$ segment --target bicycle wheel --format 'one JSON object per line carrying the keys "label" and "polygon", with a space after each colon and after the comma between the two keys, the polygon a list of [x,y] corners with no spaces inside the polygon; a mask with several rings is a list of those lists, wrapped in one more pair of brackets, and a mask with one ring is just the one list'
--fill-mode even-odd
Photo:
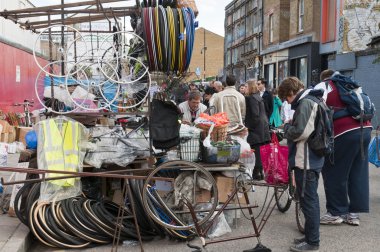
{"label": "bicycle wheel", "polygon": [[[143,197],[143,205],[146,212],[155,222],[164,227],[169,229],[178,230],[180,234],[186,236],[190,234],[184,230],[191,230],[194,226],[194,222],[190,212],[185,203],[186,202],[196,210],[196,220],[199,225],[204,224],[212,216],[217,204],[218,193],[215,181],[212,175],[206,170],[198,164],[186,161],[170,161],[160,165],[148,176],[144,184],[142,193]],[[201,192],[208,189],[210,193],[208,196],[200,198]],[[171,179],[170,182],[159,180],[161,179]],[[199,188],[203,188],[201,191]]]}
{"label": "bicycle wheel", "polygon": [[289,185],[287,185],[285,186],[276,187],[274,188],[275,192],[275,199],[277,207],[280,212],[285,213],[290,208],[292,201],[292,199],[289,193]]}
{"label": "bicycle wheel", "polygon": [[304,216],[301,205],[299,200],[299,196],[296,190],[294,194],[294,199],[296,203],[295,205],[296,209],[295,208],[296,217],[297,227],[299,231],[303,234],[304,234],[305,230],[304,229],[305,221]]}

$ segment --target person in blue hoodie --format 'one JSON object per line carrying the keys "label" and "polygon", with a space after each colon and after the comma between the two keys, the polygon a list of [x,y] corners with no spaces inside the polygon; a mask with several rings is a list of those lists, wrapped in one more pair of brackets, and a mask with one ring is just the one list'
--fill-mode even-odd
{"label": "person in blue hoodie", "polygon": [[308,139],[315,129],[315,122],[318,108],[318,104],[311,99],[306,99],[310,96],[323,97],[323,90],[317,90],[305,89],[303,84],[297,77],[289,77],[283,80],[278,90],[279,97],[287,101],[295,112],[292,120],[284,125],[284,137],[288,140],[289,152],[289,167],[294,169],[297,192],[300,197],[300,202],[303,213],[305,217],[305,236],[294,240],[294,245],[289,249],[296,252],[303,251],[319,251],[320,236],[319,229],[320,212],[319,197],[317,192],[318,186],[318,182],[324,162],[324,157],[320,157],[311,150],[308,145]]}

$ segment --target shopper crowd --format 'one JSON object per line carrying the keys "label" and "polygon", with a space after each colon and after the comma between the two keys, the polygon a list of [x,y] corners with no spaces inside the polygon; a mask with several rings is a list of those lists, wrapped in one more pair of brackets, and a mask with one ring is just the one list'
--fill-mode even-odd
{"label": "shopper crowd", "polygon": [[[260,153],[260,147],[271,142],[271,128],[283,129],[289,150],[288,162],[289,168],[294,170],[296,186],[300,199],[301,207],[305,217],[305,236],[294,240],[294,245],[290,247],[290,251],[318,251],[320,242],[319,224],[334,225],[345,223],[355,226],[360,224],[359,213],[369,213],[369,194],[368,147],[372,128],[370,120],[361,122],[348,115],[333,120],[334,138],[333,154],[325,157],[317,154],[310,148],[310,136],[316,129],[318,105],[318,99],[337,112],[335,108],[345,108],[345,104],[340,98],[337,87],[331,79],[341,73],[330,70],[326,70],[321,73],[321,83],[309,88],[296,77],[289,77],[284,79],[277,88],[271,89],[265,79],[249,80],[245,83],[238,85],[234,76],[228,75],[223,85],[221,81],[213,81],[203,88],[191,83],[185,92],[179,90],[176,94],[188,98],[175,97],[177,102],[186,100],[178,105],[184,115],[183,119],[186,123],[190,123],[208,108],[209,113],[226,112],[230,121],[230,125],[243,124],[248,130],[246,140],[255,153],[256,161],[252,176],[253,180],[263,180],[264,176]],[[326,199],[326,213],[320,217],[319,197],[317,191],[320,174],[322,174]]]}

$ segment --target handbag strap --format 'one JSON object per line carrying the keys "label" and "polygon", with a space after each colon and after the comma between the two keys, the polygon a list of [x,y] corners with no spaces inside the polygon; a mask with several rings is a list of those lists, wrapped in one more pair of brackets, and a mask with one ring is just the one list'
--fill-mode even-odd
{"label": "handbag strap", "polygon": [[279,142],[277,136],[275,132],[272,132],[271,142],[274,144],[280,145],[279,144]]}

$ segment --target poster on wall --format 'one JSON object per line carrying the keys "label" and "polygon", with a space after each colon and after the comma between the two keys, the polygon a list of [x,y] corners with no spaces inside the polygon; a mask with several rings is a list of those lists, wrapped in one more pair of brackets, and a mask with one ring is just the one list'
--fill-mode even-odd
{"label": "poster on wall", "polygon": [[16,65],[16,83],[20,83],[21,77],[21,72],[20,65]]}

